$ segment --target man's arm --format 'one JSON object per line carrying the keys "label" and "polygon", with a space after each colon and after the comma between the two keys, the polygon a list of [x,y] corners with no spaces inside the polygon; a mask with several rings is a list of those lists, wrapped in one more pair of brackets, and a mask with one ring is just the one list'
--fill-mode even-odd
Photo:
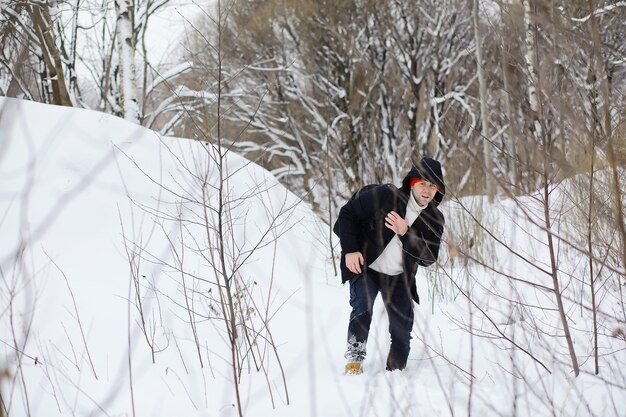
{"label": "man's arm", "polygon": [[371,218],[383,201],[392,197],[392,190],[386,185],[380,185],[368,190],[360,193],[354,198],[350,200],[341,208],[336,222],[333,229],[334,233],[339,237],[342,251],[347,254],[360,251],[363,244],[360,240],[361,229],[363,222]]}

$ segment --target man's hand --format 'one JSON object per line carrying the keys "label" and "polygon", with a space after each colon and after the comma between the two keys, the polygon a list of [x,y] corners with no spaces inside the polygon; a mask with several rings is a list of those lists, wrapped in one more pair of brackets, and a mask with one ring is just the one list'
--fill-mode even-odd
{"label": "man's hand", "polygon": [[393,231],[398,235],[403,236],[408,230],[408,224],[406,220],[400,216],[394,211],[392,211],[385,217],[385,226]]}
{"label": "man's hand", "polygon": [[347,268],[352,272],[356,274],[361,274],[362,272],[361,266],[363,266],[364,260],[363,256],[361,252],[353,252],[345,254],[345,260]]}

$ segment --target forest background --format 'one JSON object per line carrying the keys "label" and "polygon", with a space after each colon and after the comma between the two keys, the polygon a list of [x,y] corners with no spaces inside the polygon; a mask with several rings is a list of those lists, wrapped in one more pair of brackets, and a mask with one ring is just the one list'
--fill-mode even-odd
{"label": "forest background", "polygon": [[167,135],[213,141],[219,116],[221,134],[234,150],[268,169],[290,190],[308,200],[319,214],[330,221],[344,200],[364,183],[399,182],[414,160],[426,154],[442,161],[452,195],[521,195],[537,189],[547,181],[558,181],[599,167],[625,164],[624,130],[626,27],[626,3],[622,1],[568,0],[481,1],[473,0],[372,1],[368,0],[310,1],[302,0],[183,2],[170,0],[64,1],[10,1],[3,1],[0,24],[0,95],[68,106],[85,107],[120,116]]}

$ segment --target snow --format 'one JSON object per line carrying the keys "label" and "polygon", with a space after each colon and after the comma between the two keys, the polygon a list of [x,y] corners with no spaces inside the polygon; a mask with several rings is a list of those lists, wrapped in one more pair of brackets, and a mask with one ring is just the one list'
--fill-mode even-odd
{"label": "snow", "polygon": [[146,90],[147,92],[151,92],[159,85],[164,82],[166,82],[175,77],[188,71],[192,69],[192,62],[184,62],[179,64],[163,73],[158,75],[154,81],[150,85]]}
{"label": "snow", "polygon": [[584,23],[588,21],[591,17],[593,15],[597,17],[610,12],[620,7],[626,7],[626,1],[620,1],[613,3],[597,9],[591,14],[580,18],[571,18],[571,20],[575,22]]}
{"label": "snow", "polygon": [[[211,184],[217,184],[219,153],[203,142],[168,137],[108,115],[0,97],[0,373],[0,390],[6,415],[13,417],[69,415],[110,416],[238,416],[225,327],[208,292],[216,278],[213,267],[219,254],[203,226],[202,182],[205,174]],[[602,337],[602,374],[594,376],[585,332],[575,333],[583,373],[574,379],[567,364],[566,347],[553,311],[534,313],[536,306],[554,307],[554,295],[527,285],[515,287],[501,276],[475,266],[465,267],[444,248],[438,267],[418,271],[418,290],[424,304],[417,306],[409,366],[403,373],[383,371],[388,344],[386,314],[378,301],[363,376],[343,376],[345,334],[349,312],[348,289],[333,272],[326,225],[267,171],[237,155],[228,152],[223,167],[228,180],[223,195],[229,201],[226,264],[239,266],[240,277],[257,303],[245,309],[258,330],[269,321],[270,333],[260,331],[256,361],[265,365],[268,376],[256,371],[252,360],[247,361],[239,384],[245,416],[415,416],[466,415],[470,401],[473,415],[559,416],[582,415],[619,416],[626,410],[624,367],[626,356],[623,339]],[[469,239],[462,233],[472,221],[468,213],[480,213],[497,237],[524,251],[528,263],[485,238],[466,250],[486,258],[494,269],[549,288],[550,283],[536,270],[548,263],[533,212],[523,213],[536,201],[530,196],[522,207],[507,199],[492,206],[476,197],[444,203],[447,242],[467,248]],[[603,308],[605,333],[620,325],[618,305],[606,291]],[[140,291],[148,337],[142,333],[136,290]],[[575,332],[590,327],[588,317],[576,314]],[[524,303],[517,305],[499,297],[510,290]],[[217,191],[209,186],[208,207],[217,208]],[[514,348],[498,335],[500,330],[529,352]],[[560,266],[561,272],[580,267],[573,260]],[[264,338],[273,337],[280,362]],[[472,291],[474,309],[460,291]],[[216,225],[215,213],[209,211],[209,225]],[[196,315],[189,315],[185,304],[191,302]],[[543,327],[528,330],[530,321]],[[155,346],[154,356],[146,339]]]}

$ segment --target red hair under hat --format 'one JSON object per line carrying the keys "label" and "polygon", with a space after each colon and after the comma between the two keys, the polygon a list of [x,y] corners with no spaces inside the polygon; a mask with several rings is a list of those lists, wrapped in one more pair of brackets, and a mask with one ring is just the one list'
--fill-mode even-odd
{"label": "red hair under hat", "polygon": [[[409,179],[410,188],[411,188],[416,184],[420,182],[427,182],[427,180],[421,178],[413,177]],[[437,184],[436,186],[438,192],[440,187]]]}

